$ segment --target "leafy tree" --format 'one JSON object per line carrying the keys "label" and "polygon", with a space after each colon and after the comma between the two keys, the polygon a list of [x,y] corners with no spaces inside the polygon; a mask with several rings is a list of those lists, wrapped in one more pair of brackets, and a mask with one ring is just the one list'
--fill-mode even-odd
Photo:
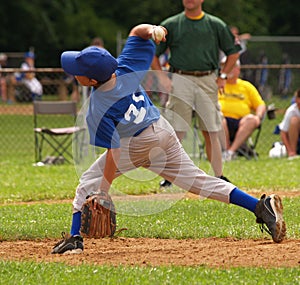
{"label": "leafy tree", "polygon": [[269,26],[269,30],[270,34],[274,35],[284,35],[299,36],[300,32],[299,12],[300,6],[300,1],[289,1],[289,3],[284,0],[279,0],[275,1],[267,0],[267,8],[266,10],[269,15],[271,20]]}
{"label": "leafy tree", "polygon": [[[165,18],[183,10],[182,0],[148,0],[144,1],[132,0],[118,0],[112,1],[100,0],[20,0],[16,1],[0,0],[1,7],[0,12],[0,52],[25,51],[34,46],[37,56],[36,66],[59,66],[59,56],[62,51],[68,49],[79,50],[90,44],[91,39],[96,36],[102,37],[106,47],[114,56],[117,52],[116,48],[117,34],[121,33],[123,38],[127,37],[128,32],[134,25],[144,22],[158,24]],[[300,2],[293,1],[293,5],[287,5],[284,0],[270,1],[251,0],[247,1],[239,0],[226,1],[220,0],[204,1],[204,10],[221,18],[228,24],[238,26],[241,32],[248,32],[254,35],[300,35],[300,23],[298,19],[298,13]]]}

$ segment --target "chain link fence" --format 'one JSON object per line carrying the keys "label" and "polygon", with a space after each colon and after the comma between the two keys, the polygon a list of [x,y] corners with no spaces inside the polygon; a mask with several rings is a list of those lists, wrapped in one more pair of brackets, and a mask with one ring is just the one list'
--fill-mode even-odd
{"label": "chain link fence", "polygon": [[14,159],[31,162],[35,162],[35,156],[33,124],[33,100],[52,101],[66,101],[70,100],[78,102],[78,109],[81,104],[81,90],[73,76],[66,75],[61,68],[39,68],[29,71],[25,71],[18,68],[3,68],[1,71],[1,87],[0,92],[1,96],[0,111],[0,155],[2,161]]}
{"label": "chain link fence", "polygon": [[[82,89],[76,82],[73,77],[65,74],[61,68],[39,68],[26,72],[32,77],[38,86],[31,86],[22,80],[17,80],[15,76],[22,72],[17,68],[1,68],[0,134],[0,156],[2,161],[21,160],[27,163],[35,163],[33,120],[33,107],[32,100],[55,101],[61,101],[70,100],[78,102],[78,111],[81,107],[83,102]],[[268,83],[263,86],[257,85],[268,105],[273,103],[277,109],[276,112],[276,118],[272,120],[266,119],[263,124],[262,131],[258,144],[257,149],[260,156],[267,156],[269,150],[272,146],[273,142],[280,140],[278,135],[274,135],[273,131],[276,126],[281,120],[285,110],[290,105],[290,99],[295,88],[300,85],[298,83],[300,69],[299,65],[246,65],[242,66],[243,74],[256,74],[256,78],[259,78],[258,73],[262,77],[262,72],[268,70]],[[292,79],[289,84],[287,92],[283,94],[273,87],[278,85],[280,75],[283,69],[290,70]],[[159,94],[151,93],[152,98],[155,103],[159,105]],[[41,88],[43,92],[39,95],[35,92]]]}

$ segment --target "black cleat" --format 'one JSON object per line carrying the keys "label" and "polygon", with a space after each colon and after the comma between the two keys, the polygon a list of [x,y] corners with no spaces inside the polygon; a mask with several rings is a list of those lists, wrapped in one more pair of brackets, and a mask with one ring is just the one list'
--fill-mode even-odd
{"label": "black cleat", "polygon": [[266,197],[265,193],[261,198],[257,204],[255,211],[256,218],[256,222],[260,224],[261,231],[265,230],[265,231],[271,235],[274,242],[278,243],[282,242],[285,237],[286,233],[286,226],[285,222],[283,218],[283,207],[281,199],[278,195],[273,194]]}
{"label": "black cleat", "polygon": [[84,248],[83,243],[83,239],[82,237],[78,235],[74,236],[66,236],[64,235],[66,234],[62,233],[63,240],[62,240],[55,245],[51,253],[54,254],[77,254],[82,253]]}
{"label": "black cleat", "polygon": [[172,183],[170,181],[166,180],[162,180],[160,183],[160,188],[168,188],[172,186]]}

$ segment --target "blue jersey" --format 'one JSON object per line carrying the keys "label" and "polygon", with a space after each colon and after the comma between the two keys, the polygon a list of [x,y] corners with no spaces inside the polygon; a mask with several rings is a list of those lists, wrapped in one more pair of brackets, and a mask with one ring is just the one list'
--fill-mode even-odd
{"label": "blue jersey", "polygon": [[135,36],[129,37],[122,52],[118,58],[118,67],[116,71],[116,83],[113,89],[106,91],[101,90],[101,87],[93,91],[90,97],[90,102],[87,114],[87,120],[90,136],[90,143],[93,145],[106,148],[120,148],[120,139],[124,137],[136,136],[151,124],[159,119],[160,115],[159,111],[153,104],[140,84],[150,67],[155,51],[155,44],[150,40],[145,40]]}

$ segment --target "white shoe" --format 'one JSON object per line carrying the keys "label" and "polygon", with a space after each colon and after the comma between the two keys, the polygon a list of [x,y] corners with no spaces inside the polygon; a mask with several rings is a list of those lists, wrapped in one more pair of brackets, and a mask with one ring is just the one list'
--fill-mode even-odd
{"label": "white shoe", "polygon": [[289,160],[299,159],[300,157],[300,155],[292,155],[294,156],[289,156],[288,159]]}
{"label": "white shoe", "polygon": [[223,161],[228,161],[226,162],[234,160],[236,156],[236,153],[229,150],[225,150],[227,151],[223,151],[222,156]]}

